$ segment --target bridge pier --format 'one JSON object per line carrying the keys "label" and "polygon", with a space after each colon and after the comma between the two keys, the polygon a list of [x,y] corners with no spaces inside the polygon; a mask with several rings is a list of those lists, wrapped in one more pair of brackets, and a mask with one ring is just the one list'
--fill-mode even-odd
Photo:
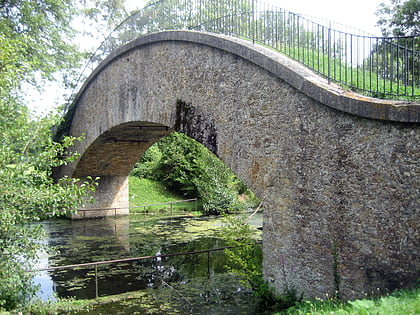
{"label": "bridge pier", "polygon": [[91,218],[112,215],[124,215],[129,213],[129,201],[128,180],[128,176],[101,176],[96,190],[92,195],[95,203],[86,205],[86,207],[80,210],[95,209],[99,209],[96,211],[78,211],[78,213],[72,215],[72,219]]}

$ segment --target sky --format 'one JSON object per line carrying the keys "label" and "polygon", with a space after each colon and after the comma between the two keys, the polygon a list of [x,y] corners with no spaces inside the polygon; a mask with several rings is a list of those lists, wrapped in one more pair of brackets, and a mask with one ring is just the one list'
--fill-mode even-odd
{"label": "sky", "polygon": [[[363,30],[374,35],[380,35],[379,29],[375,27],[376,22],[378,18],[375,14],[378,7],[381,2],[389,2],[389,0],[257,0],[265,3],[274,5],[292,12],[316,17],[334,21]],[[143,7],[146,1],[138,0],[126,0],[127,7],[132,10],[144,8]]]}
{"label": "sky", "polygon": [[[379,29],[375,27],[376,22],[378,18],[375,13],[380,3],[387,0],[258,0],[266,3],[274,5],[292,12],[316,17],[341,23],[364,31],[373,35],[380,35]],[[40,115],[46,114],[50,109],[55,108],[58,104],[64,101],[56,96],[62,94],[61,87],[56,85],[50,85],[45,92],[41,93],[31,91],[29,99],[29,107],[36,113]],[[146,1],[140,0],[126,0],[127,9],[132,10],[144,8]]]}
{"label": "sky", "polygon": [[270,0],[266,1],[280,7],[293,12],[326,19],[334,21],[363,30],[374,35],[380,35],[379,29],[375,27],[378,18],[375,13],[380,3],[385,1],[383,0]]}

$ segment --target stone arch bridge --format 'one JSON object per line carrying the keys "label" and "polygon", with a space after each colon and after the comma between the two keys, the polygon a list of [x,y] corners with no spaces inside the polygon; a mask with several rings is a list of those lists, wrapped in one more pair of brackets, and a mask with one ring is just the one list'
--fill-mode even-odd
{"label": "stone arch bridge", "polygon": [[101,177],[95,207],[123,207],[128,205],[127,175],[148,147],[173,130],[181,131],[205,145],[227,164],[264,202],[263,245],[263,274],[280,292],[286,283],[304,291],[307,297],[333,295],[338,288],[343,297],[352,298],[383,289],[392,289],[412,285],[419,277],[419,154],[419,104],[371,99],[341,89],[280,54],[249,42],[218,35],[186,31],[170,31],[148,35],[130,43],[112,54],[95,70],[77,95],[69,134],[75,136],[86,135],[85,140],[72,148],[81,154],[77,161],[59,170],[60,176],[68,175],[82,178],[89,175]]}

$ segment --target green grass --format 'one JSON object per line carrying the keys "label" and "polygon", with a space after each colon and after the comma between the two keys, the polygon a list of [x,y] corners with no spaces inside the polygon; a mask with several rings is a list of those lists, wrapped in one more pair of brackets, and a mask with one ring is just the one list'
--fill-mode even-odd
{"label": "green grass", "polygon": [[412,290],[399,290],[390,295],[374,299],[363,299],[347,302],[337,302],[333,300],[321,301],[322,300],[307,301],[278,314],[297,315],[364,315],[411,315],[420,314],[420,289],[417,288]]}
{"label": "green grass", "polygon": [[420,95],[420,87],[405,86],[401,81],[393,81],[380,78],[378,74],[368,68],[352,67],[338,58],[333,58],[329,59],[328,56],[322,53],[318,54],[318,51],[299,50],[292,48],[288,48],[285,52],[294,59],[300,62],[326,76],[328,76],[328,63],[330,63],[330,77],[344,87],[365,95],[385,99],[415,100],[410,95]]}
{"label": "green grass", "polygon": [[368,68],[352,67],[348,64],[344,62],[339,58],[328,58],[327,54],[321,51],[300,47],[299,49],[293,46],[281,46],[276,49],[268,45],[261,43],[265,47],[276,50],[297,61],[324,76],[330,76],[330,78],[345,89],[351,90],[367,96],[374,97],[381,99],[391,99],[415,101],[419,101],[420,91],[420,87],[416,86],[405,86],[401,81],[389,80],[381,78],[378,74]]}
{"label": "green grass", "polygon": [[[136,206],[151,205],[179,201],[187,199],[185,197],[170,191],[161,183],[156,181],[130,176],[129,179],[129,191],[130,205],[131,207]],[[196,210],[196,204],[193,200],[192,202],[183,202],[172,204],[173,211],[185,211],[190,212]],[[145,208],[147,212],[153,211],[166,212],[170,211],[171,205],[148,206],[144,208],[134,209],[134,211],[130,210],[131,214],[135,211],[142,212]],[[200,203],[198,203],[198,207],[200,208]]]}
{"label": "green grass", "polygon": [[[321,300],[302,302],[299,306],[291,308],[281,313],[276,313],[276,315],[415,315],[420,314],[420,289],[394,291],[391,295],[375,299],[365,299],[348,302],[320,301]],[[56,302],[44,302],[38,301],[23,309],[19,310],[26,314],[52,314],[79,313],[84,314],[102,304],[112,303],[121,300],[131,299],[137,297],[142,299],[136,303],[145,303],[145,293],[141,291],[136,292],[129,292],[124,294],[113,296],[103,297],[93,300],[79,300],[63,299]],[[0,311],[0,315],[12,314]],[[146,303],[149,309],[154,306]]]}

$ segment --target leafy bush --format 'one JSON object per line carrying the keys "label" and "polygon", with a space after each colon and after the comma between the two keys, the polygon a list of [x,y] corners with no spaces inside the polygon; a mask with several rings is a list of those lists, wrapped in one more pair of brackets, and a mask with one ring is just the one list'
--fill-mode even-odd
{"label": "leafy bush", "polygon": [[37,257],[38,252],[45,247],[40,240],[43,236],[40,226],[31,225],[32,222],[45,218],[66,214],[88,200],[84,198],[95,186],[95,182],[89,179],[82,183],[78,182],[74,179],[62,178],[56,184],[51,177],[51,169],[69,161],[59,158],[65,148],[71,145],[75,139],[65,138],[63,144],[55,143],[50,138],[50,128],[52,121],[46,118],[36,122],[32,121],[23,109],[20,114],[15,116],[13,127],[5,128],[0,124],[2,139],[2,146],[0,150],[0,282],[0,309],[10,310],[29,301],[37,289],[32,284],[33,271]]}
{"label": "leafy bush", "polygon": [[159,167],[159,163],[162,157],[162,153],[159,149],[159,147],[155,145],[150,147],[135,166],[131,173],[131,176],[153,180],[155,180],[159,177],[157,173],[158,167]]}

